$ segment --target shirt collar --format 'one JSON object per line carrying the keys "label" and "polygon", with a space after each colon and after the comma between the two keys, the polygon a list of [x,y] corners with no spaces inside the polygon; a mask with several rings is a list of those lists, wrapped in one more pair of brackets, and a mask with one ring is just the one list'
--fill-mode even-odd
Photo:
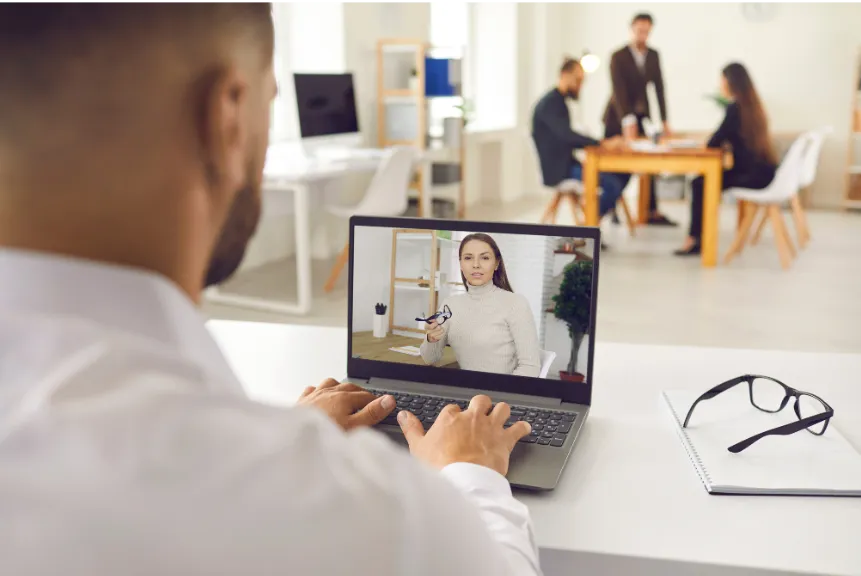
{"label": "shirt collar", "polygon": [[227,390],[241,393],[242,388],[217,345],[205,326],[205,319],[188,296],[169,280],[157,274],[139,269],[41,253],[0,248],[0,312],[76,318],[92,322],[108,329],[135,335],[158,343],[199,366],[209,377],[210,385],[224,385]]}

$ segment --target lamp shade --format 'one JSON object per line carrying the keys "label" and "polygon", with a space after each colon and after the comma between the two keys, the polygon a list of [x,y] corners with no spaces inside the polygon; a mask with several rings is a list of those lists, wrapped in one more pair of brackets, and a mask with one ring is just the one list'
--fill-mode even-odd
{"label": "lamp shade", "polygon": [[580,62],[585,73],[590,74],[596,71],[600,64],[600,60],[597,55],[590,53],[587,49],[584,53],[580,60]]}

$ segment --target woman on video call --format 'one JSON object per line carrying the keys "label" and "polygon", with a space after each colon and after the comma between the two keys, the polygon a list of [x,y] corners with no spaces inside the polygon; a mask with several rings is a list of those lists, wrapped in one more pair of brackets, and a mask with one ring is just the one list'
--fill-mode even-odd
{"label": "woman on video call", "polygon": [[460,244],[459,257],[462,279],[467,293],[448,298],[443,304],[449,306],[453,316],[440,326],[434,321],[428,322],[428,333],[420,348],[422,358],[428,365],[440,362],[446,345],[450,345],[455,353],[459,367],[465,370],[538,377],[540,370],[540,352],[536,327],[529,304],[524,296],[514,294],[507,277],[503,258],[496,242],[487,234],[477,233],[466,236]]}

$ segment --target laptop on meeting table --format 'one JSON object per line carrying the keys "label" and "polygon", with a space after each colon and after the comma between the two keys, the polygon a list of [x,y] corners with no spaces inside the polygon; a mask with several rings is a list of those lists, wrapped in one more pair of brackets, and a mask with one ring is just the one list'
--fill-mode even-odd
{"label": "laptop on meeting table", "polygon": [[[494,403],[504,401],[512,407],[507,426],[520,419],[530,422],[533,432],[518,443],[511,456],[508,480],[515,487],[537,490],[554,489],[587,417],[591,403],[600,230],[593,228],[406,218],[355,217],[350,220],[348,320],[348,379],[378,394],[393,394],[399,406],[378,428],[400,442],[405,442],[395,417],[399,410],[411,410],[428,429],[446,404],[457,404],[464,410],[473,396],[486,393]],[[575,351],[568,325],[577,326],[584,337]]]}

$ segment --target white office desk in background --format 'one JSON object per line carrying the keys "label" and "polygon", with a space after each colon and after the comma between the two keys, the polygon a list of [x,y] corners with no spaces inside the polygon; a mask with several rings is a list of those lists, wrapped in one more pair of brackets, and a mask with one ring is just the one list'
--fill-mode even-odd
{"label": "white office desk in background", "polygon": [[[771,375],[791,385],[820,395],[835,408],[834,424],[858,450],[861,445],[861,383],[861,355],[694,348],[597,343],[592,411],[556,491],[541,494],[517,493],[531,511],[546,576],[617,576],[623,574],[657,576],[770,576],[793,574],[842,576],[861,575],[861,547],[857,529],[861,524],[861,498],[829,498],[714,496],[707,494],[686,454],[658,394],[663,388],[705,389],[743,372]],[[290,405],[307,385],[320,383],[326,377],[343,378],[346,371],[346,329],[220,321],[210,321],[209,327],[251,397],[262,402]]]}
{"label": "white office desk in background", "polygon": [[[327,183],[344,177],[348,174],[374,172],[386,154],[382,149],[337,147],[330,150],[321,149],[316,157],[306,156],[298,144],[271,146],[264,167],[263,196],[263,212],[265,217],[293,213],[295,220],[294,230],[296,255],[297,299],[295,303],[227,293],[217,288],[211,288],[206,291],[206,298],[210,302],[285,314],[305,315],[310,311],[312,303],[312,259],[311,248],[313,235],[311,211],[311,192]],[[425,185],[426,195],[422,203],[425,213],[431,204],[429,187]]]}

